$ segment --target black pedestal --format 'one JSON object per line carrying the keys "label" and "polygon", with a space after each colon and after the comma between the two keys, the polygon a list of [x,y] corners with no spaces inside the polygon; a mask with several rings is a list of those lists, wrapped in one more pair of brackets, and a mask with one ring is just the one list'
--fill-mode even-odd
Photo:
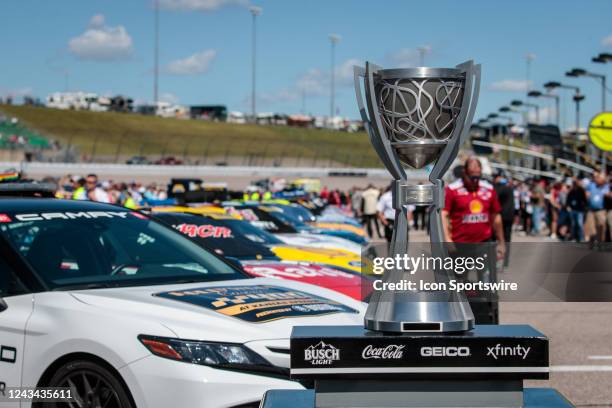
{"label": "black pedestal", "polygon": [[523,390],[523,379],[547,379],[549,374],[549,360],[548,339],[541,333],[527,325],[481,325],[467,332],[451,333],[432,332],[395,334],[370,331],[360,326],[321,326],[295,327],[291,337],[291,378],[315,381],[315,392],[295,393],[269,392],[263,407],[284,407],[279,401],[286,397],[296,399],[292,406],[325,408],[356,407],[563,407],[572,406],[554,390]]}
{"label": "black pedestal", "polygon": [[377,379],[381,378],[431,380],[456,379],[469,380],[487,379],[517,380],[530,379],[547,379],[549,371],[548,350],[548,339],[541,333],[527,325],[477,325],[472,331],[455,333],[412,333],[398,334],[369,331],[359,326],[312,326],[294,327],[291,338],[291,378],[340,379]]}

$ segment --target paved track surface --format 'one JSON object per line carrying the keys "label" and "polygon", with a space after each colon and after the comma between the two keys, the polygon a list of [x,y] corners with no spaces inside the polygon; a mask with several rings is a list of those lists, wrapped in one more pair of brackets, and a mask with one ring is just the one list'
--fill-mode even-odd
{"label": "paved track surface", "polygon": [[[574,404],[579,407],[612,407],[612,303],[525,302],[507,302],[500,305],[501,324],[529,324],[549,337],[551,369],[549,381],[528,381],[525,386],[555,387]],[[526,237],[516,233],[513,237],[514,242],[544,242],[548,238],[542,237]],[[411,231],[411,241],[424,241],[427,237],[423,231],[415,232]]]}

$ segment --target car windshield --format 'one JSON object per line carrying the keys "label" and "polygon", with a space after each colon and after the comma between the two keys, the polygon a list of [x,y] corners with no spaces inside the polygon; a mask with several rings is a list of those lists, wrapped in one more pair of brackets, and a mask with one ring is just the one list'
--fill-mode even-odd
{"label": "car windshield", "polygon": [[0,223],[0,232],[33,268],[40,278],[44,280],[51,289],[108,287],[163,284],[240,279],[246,276],[217,257],[168,228],[136,212],[120,211],[84,211],[80,212],[60,212],[29,214],[3,214],[8,222]]}
{"label": "car windshield", "polygon": [[252,225],[248,222],[236,219],[217,219],[193,215],[181,214],[158,214],[157,218],[169,224],[201,245],[214,251],[221,255],[242,259],[275,258],[275,254],[265,245],[278,245],[283,243],[273,235]]}
{"label": "car windshield", "polygon": [[271,212],[271,210],[250,206],[243,206],[241,207],[228,207],[228,212],[237,214],[254,226],[256,227],[272,233],[297,233],[298,229],[294,225],[292,221],[282,219],[276,216],[280,211]]}
{"label": "car windshield", "polygon": [[271,206],[267,207],[266,206],[264,211],[268,211],[271,215],[273,217],[298,229],[306,229],[310,227],[299,219],[296,214],[289,213],[289,211],[285,211],[281,208]]}

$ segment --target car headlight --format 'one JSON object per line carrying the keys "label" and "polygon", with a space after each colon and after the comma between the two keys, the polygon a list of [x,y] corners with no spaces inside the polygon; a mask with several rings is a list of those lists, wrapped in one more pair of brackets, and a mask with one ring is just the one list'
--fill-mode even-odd
{"label": "car headlight", "polygon": [[137,338],[151,353],[157,356],[183,362],[227,369],[236,369],[246,371],[284,372],[285,370],[274,366],[261,356],[248,348],[241,344],[197,341],[151,336],[141,335]]}

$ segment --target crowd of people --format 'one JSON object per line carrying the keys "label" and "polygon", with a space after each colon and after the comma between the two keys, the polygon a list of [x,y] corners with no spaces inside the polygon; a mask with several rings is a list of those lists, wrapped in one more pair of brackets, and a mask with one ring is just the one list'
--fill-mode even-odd
{"label": "crowd of people", "polygon": [[[512,177],[503,170],[494,175],[490,181],[482,180],[480,174],[474,177],[483,186],[489,184],[495,193],[495,214],[499,214],[504,241],[510,242],[512,234],[547,237],[553,240],[585,242],[610,242],[612,229],[612,180],[604,173],[598,171],[588,175],[568,176],[560,180],[542,178],[520,179]],[[327,200],[330,204],[349,208],[362,223],[370,238],[385,238],[391,240],[395,211],[392,207],[391,187],[380,188],[370,184],[366,188],[354,187],[347,192],[324,188],[321,192],[321,197]],[[428,206],[409,206],[410,227],[416,230],[429,228]],[[465,167],[461,186],[469,189],[470,178]],[[447,197],[453,194],[453,184],[449,183],[446,189]],[[451,216],[450,208],[446,208],[447,216]],[[494,219],[488,220],[493,228]],[[479,168],[479,162],[473,157]]]}
{"label": "crowd of people", "polygon": [[96,174],[90,174],[85,177],[74,175],[68,175],[59,180],[56,196],[60,198],[79,200],[88,200],[106,203],[118,204],[128,208],[135,208],[146,203],[163,203],[167,198],[166,186],[153,183],[146,185],[135,182],[127,183],[110,180],[100,181]]}
{"label": "crowd of people", "polygon": [[[467,210],[454,208],[448,197],[460,198],[461,194],[455,194],[457,187],[470,191],[471,180],[477,180],[481,189],[489,185],[494,193],[496,203],[491,207],[500,217],[503,240],[510,243],[513,232],[523,235],[546,236],[554,240],[585,242],[610,242],[612,229],[612,196],[611,179],[600,171],[584,177],[569,176],[562,180],[536,179],[518,180],[503,172],[497,173],[490,182],[481,179],[479,162],[474,158],[478,174],[470,176],[469,165],[470,160],[466,161],[463,177],[446,186],[447,201],[445,211],[452,224],[453,210],[472,212],[488,207],[487,200],[475,204],[469,199],[467,203]],[[154,183],[146,185],[135,182],[127,183],[110,180],[100,181],[95,173],[83,177],[69,174],[58,182],[57,197],[119,204],[129,208],[135,208],[146,203],[162,203],[168,198],[166,186]],[[355,187],[346,192],[336,189],[331,190],[324,186],[319,196],[330,204],[346,208],[360,219],[370,238],[391,240],[395,215],[392,203],[391,187],[379,188],[371,184],[365,188]],[[423,206],[409,206],[408,213],[411,228],[429,230],[428,208]],[[494,228],[494,217],[487,221]],[[451,240],[453,234],[447,234],[446,239]],[[455,222],[455,230],[460,225]]]}

